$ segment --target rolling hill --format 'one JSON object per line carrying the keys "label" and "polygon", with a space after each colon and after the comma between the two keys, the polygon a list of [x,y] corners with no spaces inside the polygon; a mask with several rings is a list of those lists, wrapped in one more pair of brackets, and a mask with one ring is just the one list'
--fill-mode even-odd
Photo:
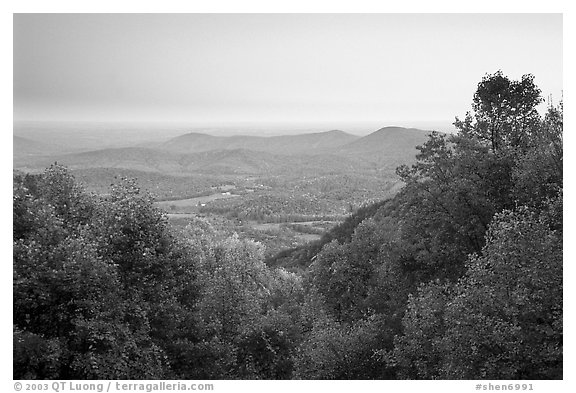
{"label": "rolling hill", "polygon": [[314,173],[324,173],[343,172],[359,170],[364,171],[369,169],[367,164],[357,159],[344,157],[332,154],[304,155],[282,155],[241,149],[225,150],[215,150],[193,153],[177,153],[164,150],[132,147],[128,148],[105,149],[81,153],[35,157],[25,157],[14,160],[14,168],[25,170],[43,169],[56,161],[72,169],[101,168],[118,168],[170,174],[188,174],[193,173],[216,174],[277,174],[309,172]]}
{"label": "rolling hill", "polygon": [[249,136],[215,136],[198,133],[188,133],[153,146],[145,147],[136,145],[132,147],[111,148],[64,154],[52,153],[45,145],[20,137],[14,136],[15,153],[13,159],[15,169],[40,170],[57,161],[73,169],[102,168],[118,168],[175,175],[184,174],[248,174],[252,175],[267,174],[283,175],[310,174],[378,172],[394,173],[396,166],[411,162],[417,153],[416,147],[427,140],[428,131],[398,127],[385,127],[362,138],[336,130],[318,133],[269,137]]}
{"label": "rolling hill", "polygon": [[214,150],[232,150],[239,149],[280,154],[316,154],[329,152],[361,138],[338,130],[333,130],[327,132],[269,137],[251,136],[242,135],[225,137],[196,133],[189,133],[172,139],[158,146],[162,150],[184,153],[204,152]]}
{"label": "rolling hill", "polygon": [[269,137],[249,136],[244,135],[224,137],[198,133],[190,133],[177,137],[157,146],[158,149],[182,153],[188,153],[203,152],[215,150],[234,150],[238,149],[286,155],[313,154],[329,154],[361,156],[365,159],[378,158],[378,162],[382,158],[391,157],[395,159],[413,157],[417,152],[415,147],[426,141],[429,131],[412,128],[394,127],[385,127],[363,137],[352,135],[342,131],[336,130],[318,133]]}

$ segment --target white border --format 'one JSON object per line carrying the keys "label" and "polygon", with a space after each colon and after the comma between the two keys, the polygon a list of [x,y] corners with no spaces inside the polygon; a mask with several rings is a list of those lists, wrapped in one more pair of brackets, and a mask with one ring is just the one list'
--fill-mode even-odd
{"label": "white border", "polygon": [[[565,348],[564,381],[534,381],[535,391],[545,392],[550,391],[563,392],[576,391],[575,376],[570,370],[576,370],[574,358],[574,332],[573,291],[574,263],[570,257],[574,255],[574,209],[571,204],[574,194],[572,169],[575,163],[573,158],[574,138],[573,72],[576,68],[574,61],[574,14],[570,8],[570,1],[553,0],[523,1],[484,0],[475,2],[444,0],[412,0],[396,1],[391,4],[373,0],[335,1],[296,0],[280,2],[259,0],[237,0],[187,1],[181,0],[141,1],[102,0],[93,2],[66,0],[11,0],[2,2],[0,25],[3,58],[2,65],[2,92],[1,119],[3,130],[1,134],[2,158],[2,186],[6,192],[1,193],[2,221],[5,225],[1,234],[3,314],[5,322],[1,325],[2,379],[6,391],[13,391],[12,372],[11,306],[12,302],[11,280],[12,272],[9,253],[11,249],[11,220],[9,196],[9,188],[12,165],[11,151],[12,139],[8,131],[12,129],[13,108],[12,85],[12,47],[12,13],[19,13],[174,13],[268,13],[272,12],[341,13],[461,13],[564,13],[564,68],[565,134],[566,157],[565,166],[565,231],[564,310]],[[375,382],[359,381],[319,382],[278,381],[256,382],[222,381],[217,383],[217,392],[249,389],[253,391],[290,391],[297,390],[315,391],[327,389],[342,391],[350,389],[363,389],[370,391],[413,389],[418,391],[457,392],[473,391],[475,384],[471,381],[441,381],[433,382],[405,381],[379,381]],[[538,56],[538,51],[535,47],[534,56]]]}

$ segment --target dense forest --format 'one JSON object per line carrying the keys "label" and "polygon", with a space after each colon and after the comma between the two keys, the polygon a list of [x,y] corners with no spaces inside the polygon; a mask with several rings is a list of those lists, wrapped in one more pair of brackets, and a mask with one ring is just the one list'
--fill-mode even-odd
{"label": "dense forest", "polygon": [[457,134],[433,133],[420,148],[415,164],[396,169],[405,186],[393,197],[361,209],[316,242],[265,260],[263,247],[259,243],[223,234],[201,219],[193,219],[184,230],[172,228],[149,194],[141,190],[135,180],[121,179],[104,196],[86,192],[65,167],[54,165],[37,175],[13,173],[13,361],[14,379],[562,379],[563,375],[563,286],[562,274],[563,106],[550,103],[544,117],[536,110],[543,100],[531,74],[514,81],[498,72],[484,76],[473,96],[472,111],[456,121]]}

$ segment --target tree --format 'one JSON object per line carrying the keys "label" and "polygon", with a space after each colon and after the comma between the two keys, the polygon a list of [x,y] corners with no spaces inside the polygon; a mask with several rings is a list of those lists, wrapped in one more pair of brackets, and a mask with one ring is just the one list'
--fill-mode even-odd
{"label": "tree", "polygon": [[91,228],[100,246],[100,254],[118,265],[122,276],[122,283],[127,287],[143,289],[147,287],[146,296],[156,297],[158,293],[153,290],[154,283],[161,282],[169,272],[169,268],[165,261],[165,256],[170,252],[171,237],[167,230],[166,216],[153,205],[153,197],[148,193],[140,191],[135,179],[124,178],[118,183],[113,185],[110,195],[95,206],[94,219],[91,224]]}
{"label": "tree", "polygon": [[535,107],[542,102],[540,89],[534,84],[534,76],[529,74],[523,75],[520,81],[512,81],[503,75],[500,70],[495,73],[486,75],[478,85],[473,100],[473,116],[469,112],[463,121],[456,118],[455,125],[461,134],[478,139],[489,144],[491,151],[495,153],[501,150],[509,148],[519,148],[523,149],[527,147],[533,130],[538,125],[540,117]]}
{"label": "tree", "polygon": [[410,167],[401,165],[396,172],[406,184],[405,189],[396,197],[403,202],[398,214],[402,230],[400,234],[406,270],[418,275],[417,279],[424,282],[436,278],[449,278],[455,281],[464,271],[464,262],[468,254],[481,251],[484,241],[484,236],[493,214],[505,208],[510,208],[515,205],[511,194],[513,161],[510,156],[496,155],[490,153],[488,147],[466,136],[450,136],[436,133],[432,133],[417,155],[417,162]]}

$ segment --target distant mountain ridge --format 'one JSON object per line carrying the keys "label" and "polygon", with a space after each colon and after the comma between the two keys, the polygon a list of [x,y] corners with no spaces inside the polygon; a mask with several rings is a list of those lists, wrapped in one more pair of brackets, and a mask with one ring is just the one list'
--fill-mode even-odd
{"label": "distant mountain ridge", "polygon": [[188,133],[158,144],[145,147],[136,145],[132,147],[100,149],[78,153],[62,154],[52,153],[40,154],[43,145],[15,136],[14,143],[21,153],[27,148],[35,154],[13,155],[14,167],[26,170],[41,169],[56,161],[75,169],[98,168],[121,168],[161,173],[208,173],[249,174],[303,172],[320,173],[366,171],[384,171],[392,173],[398,165],[412,162],[417,154],[416,146],[427,141],[428,131],[398,127],[385,127],[361,138],[339,130],[316,133],[267,137],[238,135],[234,136],[216,136],[199,133]]}
{"label": "distant mountain ridge", "polygon": [[267,137],[242,135],[232,136],[216,136],[194,132],[173,138],[157,147],[163,150],[182,152],[197,152],[215,150],[227,150],[240,149],[285,154],[317,153],[330,152],[361,153],[382,151],[393,152],[394,150],[413,149],[418,145],[424,142],[430,132],[420,129],[388,126],[362,137],[337,130],[316,133]]}
{"label": "distant mountain ridge", "polygon": [[191,133],[176,137],[158,146],[161,149],[170,151],[191,153],[215,150],[228,150],[241,149],[281,154],[315,154],[325,152],[345,145],[360,138],[360,137],[338,130],[324,132],[293,135],[273,136],[269,137],[241,135],[233,136],[215,136],[199,133]]}

